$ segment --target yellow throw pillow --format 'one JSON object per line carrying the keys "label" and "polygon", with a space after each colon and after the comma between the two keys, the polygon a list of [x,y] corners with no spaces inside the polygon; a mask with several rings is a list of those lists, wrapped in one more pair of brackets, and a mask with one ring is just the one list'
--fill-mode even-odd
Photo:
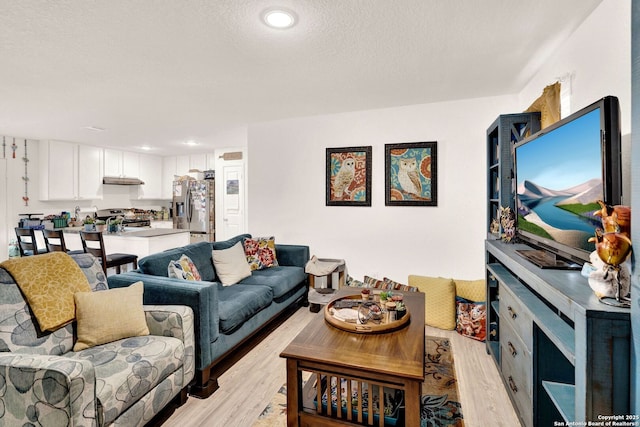
{"label": "yellow throw pillow", "polygon": [[455,279],[456,291],[456,295],[470,301],[477,302],[482,302],[486,300],[486,294],[485,281],[484,279],[474,280],[463,280]]}
{"label": "yellow throw pillow", "polygon": [[408,278],[408,285],[415,287],[421,292],[425,293],[425,323],[431,326],[447,330],[453,330],[456,326],[456,308],[455,301],[456,291],[455,282],[449,278],[433,277],[410,275]]}
{"label": "yellow throw pillow", "polygon": [[38,322],[41,331],[54,331],[74,320],[75,315],[74,294],[81,291],[90,292],[91,288],[86,277],[74,259],[63,252],[52,252],[40,255],[12,259],[2,262],[0,266],[6,269],[12,276],[24,295],[30,308]]}
{"label": "yellow throw pillow", "polygon": [[91,292],[77,292],[74,296],[76,307],[77,331],[78,339],[74,346],[73,350],[78,351],[98,345],[129,337],[149,335],[149,331],[143,307],[143,282],[139,281],[125,288],[120,288]]}

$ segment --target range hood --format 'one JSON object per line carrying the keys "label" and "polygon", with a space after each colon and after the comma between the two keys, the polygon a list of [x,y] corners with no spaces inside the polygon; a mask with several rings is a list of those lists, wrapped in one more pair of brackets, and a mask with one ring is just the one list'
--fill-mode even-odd
{"label": "range hood", "polygon": [[138,178],[120,177],[114,177],[104,176],[103,179],[103,184],[112,185],[141,185],[145,183]]}

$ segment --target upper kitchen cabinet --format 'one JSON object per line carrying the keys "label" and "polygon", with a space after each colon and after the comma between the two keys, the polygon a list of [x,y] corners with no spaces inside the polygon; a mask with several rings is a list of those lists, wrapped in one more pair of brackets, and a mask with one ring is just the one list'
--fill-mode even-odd
{"label": "upper kitchen cabinet", "polygon": [[177,160],[176,156],[168,156],[162,158],[162,167],[161,198],[164,199],[171,200],[173,196],[173,189],[172,184],[177,173]]}
{"label": "upper kitchen cabinet", "polygon": [[215,165],[213,152],[210,154],[199,154],[163,157],[162,163],[162,190],[161,188],[162,199],[172,199],[173,196],[172,191],[173,191],[172,184],[176,176],[181,176],[189,174],[191,170],[197,170],[201,171],[213,169]]}
{"label": "upper kitchen cabinet", "polygon": [[104,176],[112,177],[116,177],[139,178],[139,154],[131,152],[109,149],[104,149]]}
{"label": "upper kitchen cabinet", "polygon": [[102,148],[79,144],[78,147],[78,199],[82,200],[99,199],[103,199],[103,188],[102,183],[103,175],[103,156],[104,152]]}
{"label": "upper kitchen cabinet", "polygon": [[139,186],[138,195],[138,199],[163,199],[163,182],[162,177],[159,176],[159,171],[163,171],[163,158],[158,156],[153,155],[139,154],[139,178],[145,183]]}
{"label": "upper kitchen cabinet", "polygon": [[85,200],[102,199],[103,152],[101,148],[88,146],[70,142],[49,140],[39,142],[40,181],[39,190],[39,200]]}

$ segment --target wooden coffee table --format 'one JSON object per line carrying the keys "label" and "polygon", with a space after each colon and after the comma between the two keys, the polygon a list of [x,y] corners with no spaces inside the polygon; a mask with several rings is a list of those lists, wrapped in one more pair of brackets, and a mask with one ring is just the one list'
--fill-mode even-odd
{"label": "wooden coffee table", "polygon": [[[350,396],[356,390],[358,396],[362,396],[362,386],[369,390],[369,395],[385,388],[404,391],[404,418],[406,426],[420,426],[420,404],[421,388],[424,378],[425,336],[424,293],[403,293],[405,302],[411,314],[410,323],[398,331],[376,334],[360,334],[341,330],[327,323],[321,310],[315,317],[285,349],[279,356],[286,358],[287,370],[287,426],[384,425],[384,416],[374,420],[373,411],[363,410],[361,398],[354,402],[348,398],[346,410],[320,404],[323,392],[320,386],[314,389],[314,385],[333,377],[340,385],[343,378],[348,388],[345,394]],[[360,293],[357,289],[340,289],[336,297]],[[312,375],[306,386],[301,385],[304,370]],[[338,402],[344,396],[338,391]]]}

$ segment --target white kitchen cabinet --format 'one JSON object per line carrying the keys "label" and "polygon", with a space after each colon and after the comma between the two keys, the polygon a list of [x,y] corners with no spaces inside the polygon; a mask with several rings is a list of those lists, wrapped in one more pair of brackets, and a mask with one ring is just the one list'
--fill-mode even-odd
{"label": "white kitchen cabinet", "polygon": [[190,170],[196,169],[201,171],[214,169],[215,165],[214,153],[208,154],[198,154],[174,156],[167,156],[162,158],[162,182],[161,199],[172,199],[173,193],[172,184],[176,176],[181,176],[190,174]]}
{"label": "white kitchen cabinet", "polygon": [[40,170],[39,195],[39,200],[85,200],[102,199],[102,149],[64,141],[43,140],[39,142],[39,166]]}
{"label": "white kitchen cabinet", "polygon": [[196,154],[194,155],[190,155],[189,158],[189,169],[192,170],[197,170],[202,172],[203,171],[207,169],[207,161],[206,154]]}
{"label": "white kitchen cabinet", "polygon": [[103,155],[104,151],[102,148],[80,144],[78,146],[78,199],[82,200],[103,199]]}
{"label": "white kitchen cabinet", "polygon": [[179,155],[181,156],[176,156],[176,175],[185,175],[189,173],[190,167],[190,156],[188,155]]}
{"label": "white kitchen cabinet", "polygon": [[168,156],[162,158],[162,181],[161,198],[164,199],[171,200],[173,196],[173,189],[172,184],[177,173],[177,160],[176,156]]}
{"label": "white kitchen cabinet", "polygon": [[138,199],[162,199],[162,192],[163,186],[162,179],[158,172],[162,170],[163,166],[163,160],[161,157],[153,155],[139,154],[139,178],[145,183],[139,186],[138,193]]}
{"label": "white kitchen cabinet", "polygon": [[130,152],[112,149],[104,149],[104,176],[115,177],[121,177],[138,178],[139,172],[139,153]]}
{"label": "white kitchen cabinet", "polygon": [[192,170],[202,171],[212,169],[214,164],[213,155],[207,154],[194,154],[190,155],[184,155],[176,156],[176,175],[186,175]]}

